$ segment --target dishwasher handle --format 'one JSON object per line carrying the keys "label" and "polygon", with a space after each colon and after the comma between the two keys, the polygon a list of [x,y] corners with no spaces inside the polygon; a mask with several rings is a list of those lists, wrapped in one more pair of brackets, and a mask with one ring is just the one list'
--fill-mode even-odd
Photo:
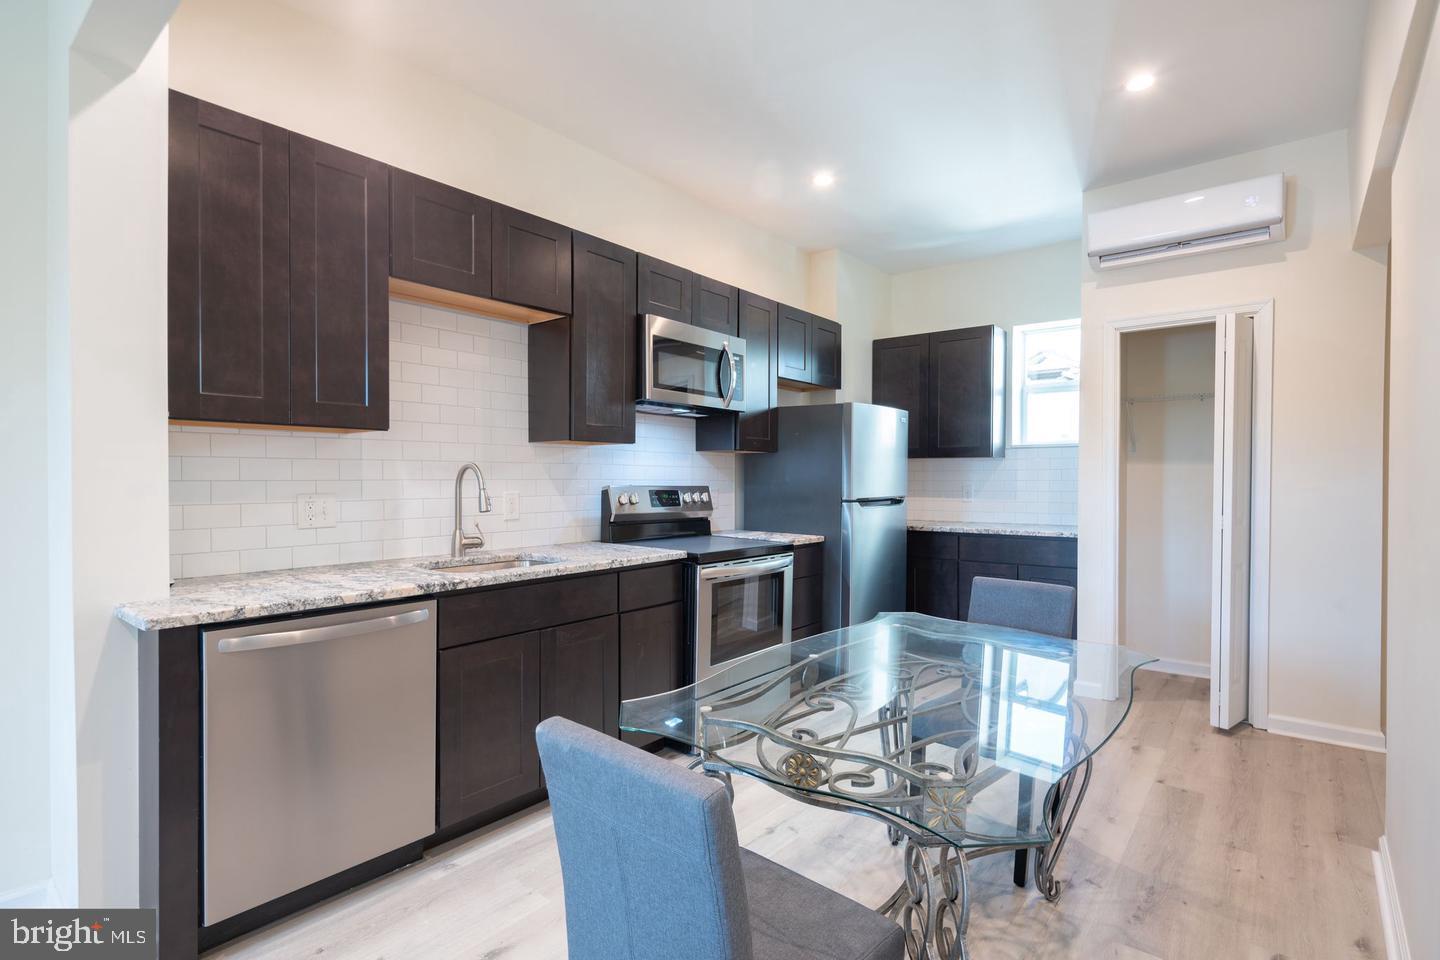
{"label": "dishwasher handle", "polygon": [[361,636],[424,622],[430,618],[429,608],[421,608],[402,613],[361,621],[226,638],[218,640],[217,653],[234,653],[275,648]]}

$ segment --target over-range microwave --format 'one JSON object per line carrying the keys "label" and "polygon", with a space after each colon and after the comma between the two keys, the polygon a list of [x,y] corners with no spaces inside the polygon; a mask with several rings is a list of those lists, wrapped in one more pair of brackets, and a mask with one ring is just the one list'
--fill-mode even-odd
{"label": "over-range microwave", "polygon": [[720,411],[744,409],[745,385],[745,343],[743,339],[656,315],[644,315],[640,320],[639,396],[636,409],[645,412],[697,417]]}

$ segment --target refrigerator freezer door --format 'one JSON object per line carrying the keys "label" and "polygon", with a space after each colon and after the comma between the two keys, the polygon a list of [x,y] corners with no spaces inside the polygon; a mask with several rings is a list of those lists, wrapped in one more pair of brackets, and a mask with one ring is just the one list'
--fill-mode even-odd
{"label": "refrigerator freezer door", "polygon": [[907,441],[908,429],[908,413],[898,409],[879,405],[855,403],[845,405],[843,448],[845,467],[841,499],[852,500],[906,496],[908,477]]}
{"label": "refrigerator freezer door", "polygon": [[828,629],[864,622],[883,612],[897,612],[905,610],[906,508],[904,502],[872,502],[844,503],[841,528],[841,623],[823,625]]}

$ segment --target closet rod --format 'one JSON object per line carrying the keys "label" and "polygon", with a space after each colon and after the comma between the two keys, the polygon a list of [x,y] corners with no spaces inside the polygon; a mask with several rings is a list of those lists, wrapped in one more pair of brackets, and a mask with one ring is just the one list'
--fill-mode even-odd
{"label": "closet rod", "polygon": [[1124,398],[1124,402],[1128,404],[1178,401],[1189,400],[1203,401],[1213,399],[1214,394],[1209,392],[1176,394]]}

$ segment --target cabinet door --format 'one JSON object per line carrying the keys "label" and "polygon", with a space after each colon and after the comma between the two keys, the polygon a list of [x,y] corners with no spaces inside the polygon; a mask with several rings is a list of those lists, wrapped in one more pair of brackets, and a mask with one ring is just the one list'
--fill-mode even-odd
{"label": "cabinet door", "polygon": [[712,451],[775,452],[778,448],[777,330],[778,306],[775,302],[741,290],[738,294],[739,333],[746,343],[745,370],[745,409],[737,414],[714,414],[696,421],[696,450]]}
{"label": "cabinet door", "polygon": [[812,350],[813,316],[796,308],[781,305],[779,309],[778,332],[778,378],[811,385],[815,380],[812,364],[814,359]]}
{"label": "cabinet door", "polygon": [[701,276],[696,276],[696,303],[694,313],[694,324],[728,336],[738,336],[738,293],[736,287]]}
{"label": "cabinet door", "polygon": [[289,134],[284,130],[172,91],[169,116],[168,333],[169,417],[177,419],[287,424],[290,418],[289,347]]}
{"label": "cabinet door", "polygon": [[959,613],[960,609],[958,560],[910,555],[907,559],[907,593],[909,610],[923,614],[951,619],[960,619]]}
{"label": "cabinet door", "polygon": [[540,767],[533,732],[540,719],[540,634],[534,631],[438,651],[439,828],[444,828],[499,807],[540,789]]}
{"label": "cabinet door", "polygon": [[530,440],[608,443],[633,443],[635,439],[636,360],[635,255],[630,250],[597,238],[578,233],[574,234],[574,284],[572,316],[531,326],[529,345]]}
{"label": "cabinet door", "polygon": [[612,615],[548,629],[542,633],[540,643],[541,717],[561,716],[612,736],[618,736],[619,674],[619,645],[618,616]]}
{"label": "cabinet door", "polygon": [[637,259],[637,309],[639,314],[653,314],[688,323],[693,322],[693,307],[695,284],[694,276],[689,270],[640,253]]}
{"label": "cabinet door", "polygon": [[841,364],[842,358],[842,335],[840,325],[833,321],[814,316],[812,324],[811,345],[814,356],[811,366],[815,374],[815,385],[827,389],[840,389],[842,384]]}
{"label": "cabinet door", "polygon": [[494,203],[492,218],[492,298],[507,302],[568,315],[572,306],[572,233],[569,228],[533,215]]}
{"label": "cabinet door", "polygon": [[388,428],[388,333],[389,207],[388,168],[382,163],[293,133],[290,138],[290,223],[291,311],[290,366],[291,422],[296,425],[377,430]]}
{"label": "cabinet door", "polygon": [[483,198],[402,170],[391,170],[391,276],[486,299],[491,296],[492,203]]}
{"label": "cabinet door", "polygon": [[932,334],[930,341],[930,378],[929,421],[933,444],[932,455],[938,457],[1003,457],[1003,334],[991,325]]}
{"label": "cabinet door", "polygon": [[[625,700],[674,690],[683,685],[684,673],[682,659],[686,641],[685,604],[678,602],[622,614],[620,618],[620,699]],[[659,737],[626,733],[621,738],[635,745],[645,745],[657,741]]]}
{"label": "cabinet door", "polygon": [[875,340],[872,349],[872,395],[874,403],[906,410],[909,415],[907,452],[910,458],[927,457],[929,448],[929,334]]}

